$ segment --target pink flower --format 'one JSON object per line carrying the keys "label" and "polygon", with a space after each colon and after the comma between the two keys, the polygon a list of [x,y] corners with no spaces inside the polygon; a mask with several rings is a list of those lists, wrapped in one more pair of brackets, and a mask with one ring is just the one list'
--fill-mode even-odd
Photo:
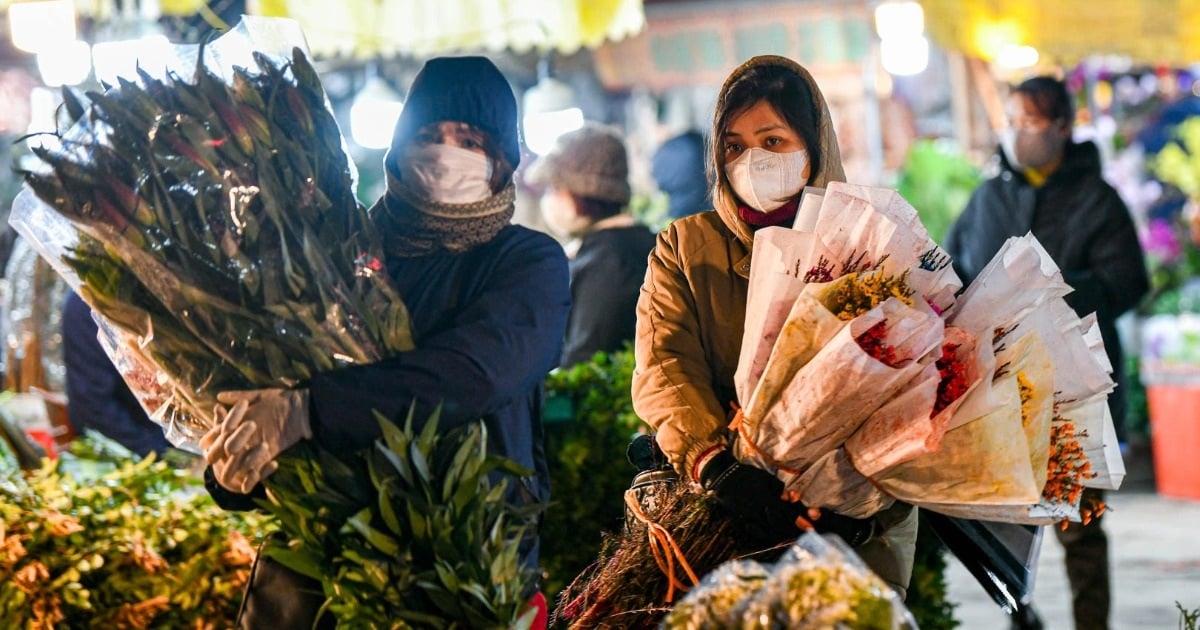
{"label": "pink flower", "polygon": [[1182,245],[1171,222],[1166,219],[1151,219],[1146,233],[1143,238],[1143,247],[1148,254],[1153,256],[1165,265],[1177,260],[1182,255]]}

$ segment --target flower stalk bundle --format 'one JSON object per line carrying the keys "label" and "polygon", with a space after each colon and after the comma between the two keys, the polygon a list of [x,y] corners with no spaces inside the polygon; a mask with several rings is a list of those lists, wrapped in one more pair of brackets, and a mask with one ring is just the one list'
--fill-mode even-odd
{"label": "flower stalk bundle", "polygon": [[375,360],[412,347],[406,310],[383,272],[379,238],[355,195],[352,169],[316,72],[299,47],[283,57],[254,52],[252,67],[210,68],[201,47],[191,78],[170,71],[163,80],[140,70],[137,82],[123,79],[106,93],[91,92],[83,102],[64,90],[65,105],[76,123],[33,150],[42,164],[24,173],[29,193],[22,193],[13,222],[113,328],[109,350],[148,410],[177,445],[197,440],[209,426],[216,391],[294,386],[318,371]]}

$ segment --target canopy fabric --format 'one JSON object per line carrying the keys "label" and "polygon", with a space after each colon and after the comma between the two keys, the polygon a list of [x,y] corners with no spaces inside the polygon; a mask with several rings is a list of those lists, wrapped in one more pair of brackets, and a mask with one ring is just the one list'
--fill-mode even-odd
{"label": "canopy fabric", "polygon": [[639,32],[646,25],[642,0],[419,0],[385,2],[378,0],[344,0],[335,4],[324,0],[260,0],[248,7],[251,12],[265,16],[294,18],[301,24],[313,54],[318,57],[343,56],[364,58],[396,55],[427,56],[461,50],[510,50],[520,53],[531,49],[554,50],[569,54],[583,47],[596,47],[606,40],[615,41]]}
{"label": "canopy fabric", "polygon": [[[606,41],[617,41],[640,32],[646,23],[642,0],[340,0],[247,0],[248,14],[270,17],[289,17],[299,21],[314,56],[371,58],[400,55],[427,56],[457,51],[474,50],[526,52],[531,49],[572,53],[582,48],[594,48]],[[77,13],[101,20],[132,16],[118,8],[116,0],[75,0]],[[158,7],[162,15],[181,16],[211,13],[211,0],[160,0]],[[0,0],[0,11],[20,0]]]}
{"label": "canopy fabric", "polygon": [[1073,64],[1090,55],[1101,54],[1126,55],[1139,62],[1188,65],[1200,62],[1200,0],[1068,0],[1048,2],[1044,0],[922,0],[927,30],[931,38],[943,48],[959,51],[991,61],[1008,45],[1033,46],[1044,60],[1062,64]]}

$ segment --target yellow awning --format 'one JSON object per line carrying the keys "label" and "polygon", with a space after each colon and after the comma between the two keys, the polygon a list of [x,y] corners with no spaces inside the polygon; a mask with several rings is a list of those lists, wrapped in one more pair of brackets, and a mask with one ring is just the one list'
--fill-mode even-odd
{"label": "yellow awning", "polygon": [[583,47],[595,47],[605,41],[616,41],[639,32],[645,24],[642,0],[408,0],[404,1],[350,0],[335,3],[324,0],[259,0],[251,11],[259,15],[294,18],[301,24],[314,56],[341,56],[364,57],[403,55],[424,56],[469,49],[527,51],[531,49],[554,50],[569,54]]}
{"label": "yellow awning", "polygon": [[[295,18],[301,25],[314,56],[346,56],[363,58],[400,55],[425,56],[462,50],[554,50],[567,54],[633,35],[645,28],[645,18],[642,0],[340,0],[247,0],[247,12],[254,15]],[[119,15],[115,0],[75,0],[77,13],[101,20],[114,19]],[[181,16],[209,12],[211,0],[159,0],[163,15]],[[0,11],[5,9],[16,0],[0,0]]]}
{"label": "yellow awning", "polygon": [[1072,64],[1092,54],[1117,54],[1129,56],[1139,62],[1184,65],[1200,62],[1200,0],[922,0],[928,33],[940,46],[993,61],[1007,45],[1026,45],[1037,49],[1043,60],[1064,64]]}

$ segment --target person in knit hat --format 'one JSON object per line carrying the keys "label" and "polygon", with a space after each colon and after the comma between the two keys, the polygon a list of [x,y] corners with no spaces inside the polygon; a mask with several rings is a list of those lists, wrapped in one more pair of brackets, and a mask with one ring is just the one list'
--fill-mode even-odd
{"label": "person in knit hat", "polygon": [[[567,262],[560,245],[546,234],[512,223],[515,195],[513,176],[520,159],[516,102],[509,83],[492,62],[483,57],[448,57],[429,60],[413,82],[384,162],[388,190],[368,211],[380,235],[385,255],[382,268],[404,304],[415,348],[370,364],[352,364],[315,375],[299,388],[222,392],[217,399],[228,407],[217,427],[200,442],[210,466],[205,484],[220,503],[234,493],[263,495],[260,481],[275,472],[277,455],[303,439],[310,439],[335,455],[349,458],[380,439],[379,415],[401,424],[411,413],[417,428],[438,409],[441,432],[481,421],[486,429],[488,454],[511,460],[528,472],[508,479],[505,501],[523,508],[548,501],[550,489],[541,422],[544,378],[558,360],[570,305]],[[321,587],[296,574],[287,583],[299,584],[283,603],[250,589],[239,627],[310,627],[323,602]],[[517,546],[522,564],[532,573],[539,563],[536,527]],[[523,594],[538,611],[532,627],[545,628],[547,608],[544,596],[533,588]],[[288,603],[302,599],[313,605],[309,611]]]}
{"label": "person in knit hat", "polygon": [[526,177],[527,182],[544,187],[540,204],[543,217],[552,232],[567,240],[573,306],[569,316],[560,365],[566,367],[588,360],[596,353],[618,350],[635,336],[637,295],[647,267],[647,257],[655,242],[654,234],[625,211],[631,196],[626,150],[622,138],[612,128],[590,124],[560,137],[553,149],[532,166]]}

